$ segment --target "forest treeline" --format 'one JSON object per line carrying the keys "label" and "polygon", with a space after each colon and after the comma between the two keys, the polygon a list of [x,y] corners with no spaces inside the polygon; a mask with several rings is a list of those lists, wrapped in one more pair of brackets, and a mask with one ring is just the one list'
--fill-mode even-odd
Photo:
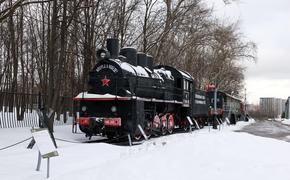
{"label": "forest treeline", "polygon": [[96,63],[96,49],[105,46],[106,37],[118,37],[122,46],[132,46],[154,57],[154,64],[168,64],[184,70],[190,72],[197,82],[198,86],[202,88],[206,84],[212,83],[218,84],[219,88],[227,92],[239,92],[243,86],[244,70],[243,61],[248,60],[255,60],[256,47],[254,43],[246,39],[240,31],[238,23],[222,21],[214,17],[212,8],[206,4],[206,0],[78,0],[0,0],[0,92],[42,93],[46,95],[46,106],[56,110],[61,104],[62,97],[72,97],[81,91],[85,91],[87,87],[88,72]]}

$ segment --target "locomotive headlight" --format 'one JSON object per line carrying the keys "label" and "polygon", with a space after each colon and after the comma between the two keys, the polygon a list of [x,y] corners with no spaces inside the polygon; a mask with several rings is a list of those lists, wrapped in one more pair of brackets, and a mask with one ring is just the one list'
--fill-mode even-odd
{"label": "locomotive headlight", "polygon": [[101,58],[105,58],[106,56],[106,52],[101,52],[100,55]]}
{"label": "locomotive headlight", "polygon": [[82,106],[81,110],[84,112],[88,109],[87,108],[86,106]]}
{"label": "locomotive headlight", "polygon": [[117,111],[117,110],[116,106],[112,106],[111,109],[111,110],[113,113]]}
{"label": "locomotive headlight", "polygon": [[101,60],[108,58],[109,58],[110,55],[108,51],[104,49],[99,49],[96,53],[98,59]]}

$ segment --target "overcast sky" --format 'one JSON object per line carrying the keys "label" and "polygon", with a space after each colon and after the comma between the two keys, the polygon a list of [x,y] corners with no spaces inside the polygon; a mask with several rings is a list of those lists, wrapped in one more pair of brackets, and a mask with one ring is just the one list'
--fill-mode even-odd
{"label": "overcast sky", "polygon": [[223,0],[208,0],[209,4],[214,6],[216,15],[221,18],[229,20],[233,22],[239,20],[241,30],[247,38],[255,42],[258,47],[258,59],[257,63],[247,63],[246,80],[246,85],[248,97],[248,102],[253,103],[258,103],[260,97],[277,97],[285,99],[290,95],[290,0],[239,0],[228,5],[224,5]]}

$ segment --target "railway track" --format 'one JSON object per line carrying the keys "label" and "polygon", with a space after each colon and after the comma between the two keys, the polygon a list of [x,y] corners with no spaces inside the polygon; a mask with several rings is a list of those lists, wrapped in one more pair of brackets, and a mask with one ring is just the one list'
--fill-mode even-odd
{"label": "railway track", "polygon": [[[90,140],[82,142],[83,143],[106,143],[121,146],[128,146],[130,145],[128,140],[127,135],[124,136],[111,139],[104,139]],[[189,131],[185,131],[182,129],[175,129],[174,133],[170,134],[166,134],[166,136],[170,136],[175,134],[188,133],[189,133]],[[132,142],[132,145],[139,145],[144,143],[145,141],[146,140],[142,139],[138,141],[136,141],[136,140]],[[157,135],[157,133],[155,133],[155,134],[151,136],[149,140],[152,139],[153,139],[163,136],[161,135]],[[198,130],[194,128],[193,128],[193,130]]]}

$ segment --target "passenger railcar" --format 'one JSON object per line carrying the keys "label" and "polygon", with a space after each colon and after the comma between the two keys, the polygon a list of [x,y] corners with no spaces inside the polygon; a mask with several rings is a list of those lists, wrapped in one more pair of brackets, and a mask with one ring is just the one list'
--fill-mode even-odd
{"label": "passenger railcar", "polygon": [[216,93],[217,93],[217,97],[216,110],[214,110],[214,99],[215,89],[213,88],[209,90],[208,89],[207,93],[210,115],[213,116],[215,115],[217,118],[223,120],[228,119],[230,124],[236,124],[237,121],[241,120],[241,118],[244,118],[244,105],[242,101],[240,99],[229,94],[218,90]]}

